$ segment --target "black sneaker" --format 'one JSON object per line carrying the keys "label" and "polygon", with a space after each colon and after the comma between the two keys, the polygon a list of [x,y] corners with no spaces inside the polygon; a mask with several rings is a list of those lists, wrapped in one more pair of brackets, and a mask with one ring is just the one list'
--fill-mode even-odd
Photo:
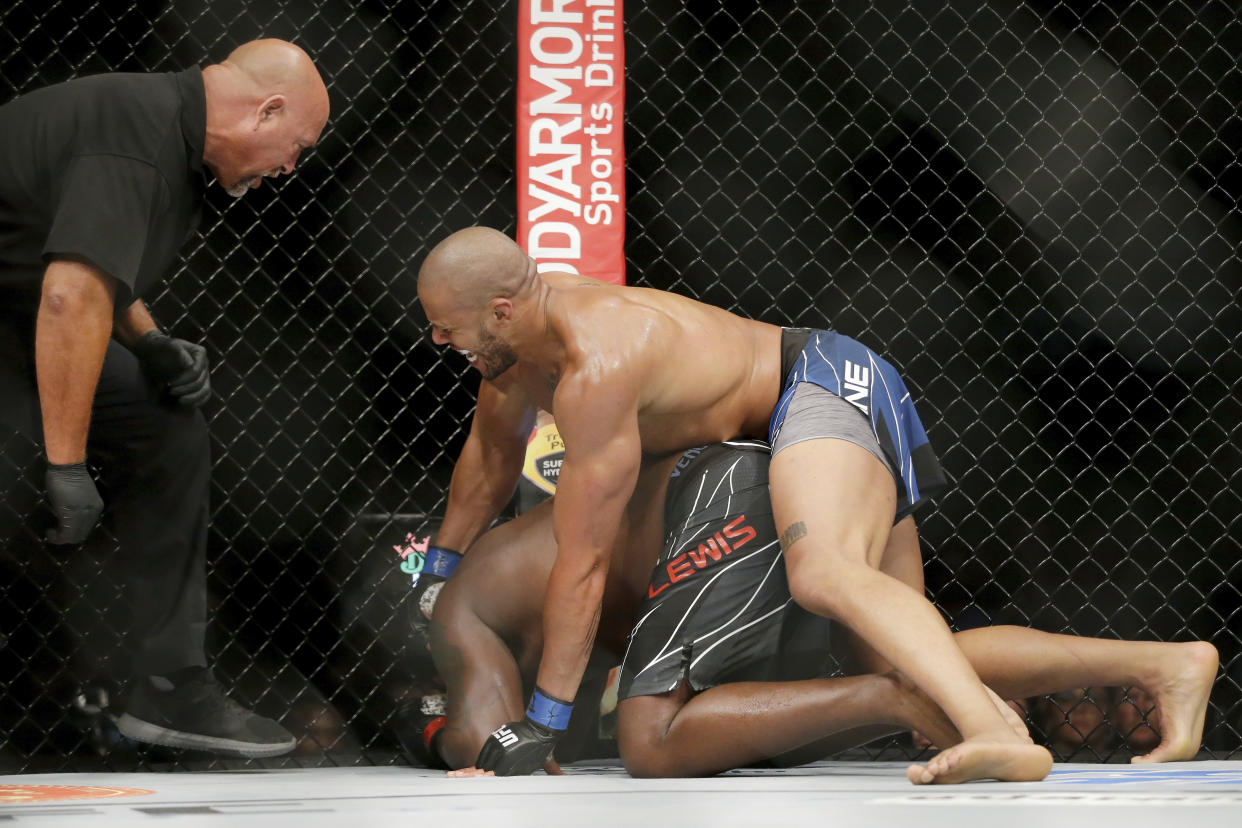
{"label": "black sneaker", "polygon": [[173,747],[194,749],[250,758],[278,756],[292,750],[296,743],[295,738],[275,721],[257,715],[226,696],[208,669],[200,666],[180,670],[168,677],[148,676],[135,681],[125,712],[117,721],[117,728],[124,736],[137,741]]}

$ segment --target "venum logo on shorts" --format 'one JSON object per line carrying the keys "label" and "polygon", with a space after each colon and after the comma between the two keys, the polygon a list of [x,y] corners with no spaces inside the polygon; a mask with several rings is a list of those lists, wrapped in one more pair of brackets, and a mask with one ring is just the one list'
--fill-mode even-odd
{"label": "venum logo on shorts", "polygon": [[695,458],[705,450],[708,446],[700,446],[686,450],[678,461],[675,467],[671,473],[669,478],[675,478],[680,476],[681,472],[691,464]]}
{"label": "venum logo on shorts", "polygon": [[863,414],[868,415],[868,402],[870,394],[871,374],[869,367],[856,364],[849,360],[845,360],[844,367],[844,391],[843,398],[859,409]]}
{"label": "venum logo on shorts", "polygon": [[704,542],[674,558],[663,569],[669,579],[657,588],[654,581],[649,586],[648,597],[653,598],[668,587],[721,560],[757,537],[757,530],[746,522],[744,514],[731,521]]}

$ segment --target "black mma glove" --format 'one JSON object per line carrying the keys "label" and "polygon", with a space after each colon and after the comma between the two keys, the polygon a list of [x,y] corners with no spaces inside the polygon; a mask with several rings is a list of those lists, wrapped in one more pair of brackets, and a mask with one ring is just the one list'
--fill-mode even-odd
{"label": "black mma glove", "polygon": [[446,694],[431,694],[418,699],[407,700],[400,705],[395,718],[396,735],[407,756],[413,763],[430,768],[449,770],[447,763],[440,756],[435,739],[446,723],[445,710]]}
{"label": "black mma glove", "polygon": [[542,768],[551,758],[555,745],[568,726],[573,704],[548,696],[536,686],[524,719],[503,725],[491,734],[485,742],[475,763],[476,768],[493,772],[498,776],[527,775]]}
{"label": "black mma glove", "polygon": [[156,329],[147,333],[133,346],[132,351],[138,359],[146,376],[161,390],[167,390],[182,406],[199,407],[209,399],[211,394],[208,359],[205,348],[201,345],[170,337]]}
{"label": "black mma glove", "polygon": [[45,475],[45,487],[49,503],[55,515],[58,525],[47,533],[46,539],[53,544],[72,544],[82,542],[94,527],[103,508],[103,502],[84,462],[59,465],[49,463]]}
{"label": "black mma glove", "polygon": [[421,572],[414,587],[410,612],[410,623],[416,634],[422,637],[424,642],[429,642],[429,622],[440,590],[443,584],[451,575],[462,558],[461,554],[447,548],[431,545],[426,552]]}

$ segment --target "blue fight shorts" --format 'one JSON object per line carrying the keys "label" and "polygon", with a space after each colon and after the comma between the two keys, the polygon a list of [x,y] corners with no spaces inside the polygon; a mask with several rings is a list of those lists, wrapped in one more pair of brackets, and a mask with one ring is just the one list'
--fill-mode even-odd
{"label": "blue fight shorts", "polygon": [[[783,429],[798,432],[794,442],[806,439],[840,437],[856,442],[848,436],[820,432],[815,426],[803,427],[796,418],[810,414],[791,414],[791,403],[800,383],[809,383],[822,388],[853,406],[867,421],[897,485],[897,505],[894,523],[913,512],[919,505],[948,488],[948,480],[929,442],[909,391],[893,366],[861,343],[834,331],[786,328],[782,332],[782,373],[785,378],[782,394],[770,420],[768,441],[777,448],[792,441],[778,439]],[[831,421],[833,416],[824,416],[824,422]]]}

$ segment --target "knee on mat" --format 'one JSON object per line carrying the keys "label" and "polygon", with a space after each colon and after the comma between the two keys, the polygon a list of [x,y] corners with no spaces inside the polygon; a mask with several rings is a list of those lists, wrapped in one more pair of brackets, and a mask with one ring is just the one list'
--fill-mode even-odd
{"label": "knee on mat", "polygon": [[637,744],[629,744],[622,748],[621,757],[629,775],[636,778],[669,778],[683,775],[667,757],[667,752],[661,750],[661,746],[653,740],[642,740]]}
{"label": "knee on mat", "polygon": [[637,716],[632,706],[627,710],[624,706],[619,710],[617,740],[621,758],[628,773],[635,778],[663,778],[684,775],[675,768],[664,742],[664,737],[667,731],[667,723],[661,724],[656,716],[642,715],[646,710],[640,710]]}

